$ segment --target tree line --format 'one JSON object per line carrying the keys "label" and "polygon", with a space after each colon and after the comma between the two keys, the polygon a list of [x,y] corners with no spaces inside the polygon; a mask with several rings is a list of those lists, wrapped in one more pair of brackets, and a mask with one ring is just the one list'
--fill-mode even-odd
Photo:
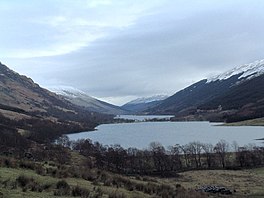
{"label": "tree line", "polygon": [[93,142],[88,139],[84,139],[76,141],[69,141],[68,136],[63,136],[57,140],[57,144],[73,149],[89,159],[87,162],[91,168],[95,167],[119,173],[131,174],[148,175],[172,176],[178,172],[189,170],[202,169],[237,169],[257,167],[264,165],[264,147],[252,145],[240,146],[235,142],[231,144],[224,140],[221,140],[214,145],[209,143],[193,142],[183,145],[177,144],[166,149],[163,145],[158,142],[154,142],[150,143],[148,149],[143,150],[135,148],[130,148],[126,149],[118,145],[105,146],[97,142]]}

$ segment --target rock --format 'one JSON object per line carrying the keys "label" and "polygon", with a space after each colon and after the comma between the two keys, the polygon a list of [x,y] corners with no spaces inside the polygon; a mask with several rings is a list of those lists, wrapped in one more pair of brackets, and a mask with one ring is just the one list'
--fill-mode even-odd
{"label": "rock", "polygon": [[[196,191],[204,192],[213,193],[215,194],[218,193],[226,195],[228,195],[232,194],[232,191],[229,189],[225,187],[216,186],[208,185],[207,186],[203,186],[199,188],[196,189]],[[235,193],[235,190],[234,191]]]}

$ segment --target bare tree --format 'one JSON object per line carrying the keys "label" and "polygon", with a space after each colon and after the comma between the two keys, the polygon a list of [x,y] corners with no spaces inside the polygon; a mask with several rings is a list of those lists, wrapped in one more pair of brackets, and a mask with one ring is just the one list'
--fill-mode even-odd
{"label": "bare tree", "polygon": [[214,151],[215,149],[215,151],[218,155],[223,168],[225,168],[226,164],[226,156],[229,149],[229,144],[228,142],[224,140],[220,140],[215,146]]}
{"label": "bare tree", "polygon": [[212,144],[208,144],[209,143],[205,144],[202,144],[202,147],[205,155],[208,168],[210,168],[212,165],[212,161],[214,150],[214,146]]}
{"label": "bare tree", "polygon": [[189,148],[188,149],[188,144],[184,145],[179,146],[180,150],[183,155],[185,163],[186,168],[190,167],[190,158],[189,160],[190,155]]}
{"label": "bare tree", "polygon": [[201,157],[202,147],[202,143],[198,142],[192,142],[188,144],[188,148],[192,157],[195,162],[195,164],[196,168],[201,167]]}
{"label": "bare tree", "polygon": [[158,142],[151,142],[149,146],[150,149],[153,154],[153,158],[154,164],[158,172],[159,171],[164,171],[164,170],[166,166],[166,161],[165,163],[166,159],[165,148]]}
{"label": "bare tree", "polygon": [[70,147],[71,145],[71,143],[68,136],[67,135],[63,135],[57,139],[56,142],[57,144],[62,146],[65,147]]}
{"label": "bare tree", "polygon": [[180,153],[181,152],[180,149],[180,145],[176,144],[175,146],[170,146],[168,147],[168,151],[170,158],[170,163],[171,161],[170,165],[171,167],[170,169],[174,171],[180,169],[182,169],[182,165]]}

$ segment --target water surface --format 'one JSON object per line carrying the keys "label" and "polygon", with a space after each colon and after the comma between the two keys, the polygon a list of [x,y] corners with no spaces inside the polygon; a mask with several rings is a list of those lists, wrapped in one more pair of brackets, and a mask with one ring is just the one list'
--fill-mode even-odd
{"label": "water surface", "polygon": [[235,141],[241,146],[251,143],[262,144],[261,141],[254,140],[256,139],[264,137],[264,128],[255,126],[216,126],[216,123],[202,122],[137,122],[135,123],[109,124],[105,124],[98,126],[96,131],[77,133],[68,135],[70,140],[74,140],[88,138],[93,141],[97,141],[105,145],[110,145],[119,144],[126,148],[130,147],[143,148],[147,148],[150,142],[157,141],[164,145],[165,147],[177,144],[186,144],[193,141],[199,141],[203,143],[210,143],[214,144],[223,139],[231,143]]}

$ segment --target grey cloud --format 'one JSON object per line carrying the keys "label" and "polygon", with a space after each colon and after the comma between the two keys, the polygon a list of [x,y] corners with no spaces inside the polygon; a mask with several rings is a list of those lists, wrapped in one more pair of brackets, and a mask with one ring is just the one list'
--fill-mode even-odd
{"label": "grey cloud", "polygon": [[122,29],[111,29],[106,37],[99,39],[75,52],[59,56],[21,60],[15,60],[20,65],[32,62],[27,74],[42,84],[51,84],[55,82],[77,87],[94,96],[102,98],[126,98],[130,96],[144,96],[161,93],[172,94],[188,85],[213,73],[220,72],[240,64],[246,63],[263,58],[264,42],[263,34],[264,30],[262,24],[264,16],[260,5],[264,5],[262,1],[225,1],[214,5],[210,3],[198,4],[196,0],[191,3],[183,3],[184,1],[177,1],[182,3],[182,8],[176,1],[172,1],[151,14],[139,18],[134,24]]}

